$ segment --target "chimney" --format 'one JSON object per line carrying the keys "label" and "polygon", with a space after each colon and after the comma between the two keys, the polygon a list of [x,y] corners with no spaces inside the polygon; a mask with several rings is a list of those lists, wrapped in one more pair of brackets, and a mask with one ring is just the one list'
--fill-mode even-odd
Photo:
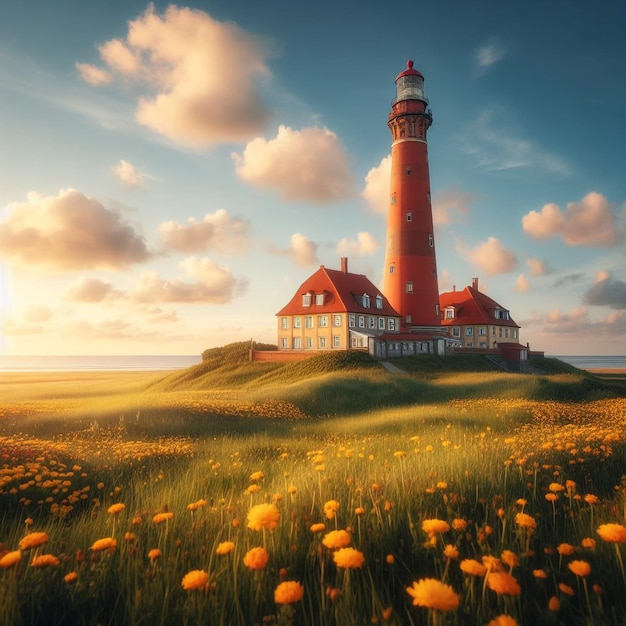
{"label": "chimney", "polygon": [[478,291],[478,281],[479,281],[478,277],[474,277],[473,279],[472,277],[472,288]]}
{"label": "chimney", "polygon": [[455,292],[456,292],[456,285],[453,285],[453,287],[452,291]]}
{"label": "chimney", "polygon": [[341,257],[341,272],[345,274],[349,273],[348,272],[348,258],[346,257]]}

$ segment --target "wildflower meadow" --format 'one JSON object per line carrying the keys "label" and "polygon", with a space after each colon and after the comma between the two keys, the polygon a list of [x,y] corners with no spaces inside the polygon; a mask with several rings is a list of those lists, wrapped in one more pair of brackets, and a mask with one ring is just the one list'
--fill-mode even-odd
{"label": "wildflower meadow", "polygon": [[0,624],[155,625],[361,625],[366,624],[453,625],[623,625],[626,614],[626,386],[573,371],[531,377],[500,372],[432,372],[395,376],[364,360],[329,372],[326,362],[313,360],[305,365],[238,363],[174,373],[35,374],[6,376],[0,384]]}

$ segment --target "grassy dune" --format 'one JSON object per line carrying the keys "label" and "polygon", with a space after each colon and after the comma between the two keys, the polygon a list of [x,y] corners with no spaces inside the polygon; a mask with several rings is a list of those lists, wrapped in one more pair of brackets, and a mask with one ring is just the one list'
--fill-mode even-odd
{"label": "grassy dune", "polygon": [[626,456],[626,387],[618,380],[603,380],[549,358],[535,364],[548,374],[527,377],[498,371],[479,359],[419,358],[397,362],[410,373],[392,376],[363,354],[325,355],[290,364],[247,362],[247,343],[206,351],[201,365],[175,372],[8,375],[0,380],[0,624],[317,624],[487,624],[505,614],[497,624],[622,624],[626,608],[624,560],[626,493],[622,475]]}

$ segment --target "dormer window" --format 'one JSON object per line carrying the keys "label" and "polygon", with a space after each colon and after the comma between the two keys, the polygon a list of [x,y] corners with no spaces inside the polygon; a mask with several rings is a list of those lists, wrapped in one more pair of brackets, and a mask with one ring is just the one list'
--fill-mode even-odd
{"label": "dormer window", "polygon": [[381,295],[379,293],[376,297],[376,308],[378,309],[382,309],[383,307],[383,299]]}
{"label": "dormer window", "polygon": [[370,308],[370,296],[366,293],[365,292],[362,296],[362,306],[365,308]]}
{"label": "dormer window", "polygon": [[502,319],[507,320],[511,319],[510,318],[509,311],[505,310],[506,311],[502,311]]}
{"label": "dormer window", "polygon": [[323,306],[325,302],[325,294],[323,293],[319,293],[321,294],[316,294],[315,299],[315,304],[318,306]]}
{"label": "dormer window", "polygon": [[445,319],[454,319],[455,315],[455,311],[453,307],[446,307],[445,312]]}
{"label": "dormer window", "polygon": [[308,293],[302,295],[302,306],[305,307],[310,307],[311,305],[311,300],[312,298],[310,293]]}
{"label": "dormer window", "polygon": [[494,318],[496,319],[500,319],[501,317],[501,310],[498,308],[497,307],[494,311]]}

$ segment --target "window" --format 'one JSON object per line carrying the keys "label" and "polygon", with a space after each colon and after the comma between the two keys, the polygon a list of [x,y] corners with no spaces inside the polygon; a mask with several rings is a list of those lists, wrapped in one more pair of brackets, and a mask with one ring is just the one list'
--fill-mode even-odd
{"label": "window", "polygon": [[429,350],[429,344],[425,342],[421,342],[423,343],[420,343],[420,351],[423,352],[428,352]]}
{"label": "window", "polygon": [[497,327],[493,326],[491,328],[491,335],[494,336],[495,336],[496,332],[496,328]]}
{"label": "window", "polygon": [[516,338],[517,336],[517,329],[511,329],[511,336],[512,338]]}
{"label": "window", "polygon": [[484,336],[486,335],[486,327],[479,327],[478,332],[479,335]]}
{"label": "window", "polygon": [[507,328],[509,327],[505,328],[505,338],[508,338],[509,334],[509,329]]}
{"label": "window", "polygon": [[455,317],[455,313],[454,308],[450,307],[446,307],[445,312],[445,318],[448,319],[452,319]]}
{"label": "window", "polygon": [[436,303],[435,306],[435,314],[438,318],[440,315],[440,307],[439,303]]}
{"label": "window", "polygon": [[467,342],[466,345],[466,347],[473,347],[473,342]]}
{"label": "window", "polygon": [[311,316],[306,316],[305,319],[305,328],[313,328],[313,317]]}
{"label": "window", "polygon": [[379,317],[378,320],[378,326],[379,330],[384,330],[385,328],[385,318],[383,317]]}
{"label": "window", "polygon": [[365,318],[363,315],[359,315],[358,318],[358,324],[359,328],[365,328]]}
{"label": "window", "polygon": [[394,192],[391,196],[390,203],[393,205],[397,204],[396,203],[396,195]]}
{"label": "window", "polygon": [[502,331],[503,330],[502,327],[499,327],[499,337],[501,338],[503,334]]}
{"label": "window", "polygon": [[432,234],[429,234],[428,237],[429,245],[430,247],[434,247],[434,238]]}
{"label": "window", "polygon": [[395,267],[393,264],[389,266],[389,273],[392,274],[395,272]]}
{"label": "window", "polygon": [[409,313],[406,317],[406,323],[408,324],[412,323],[412,317]]}
{"label": "window", "polygon": [[502,318],[506,320],[509,320],[510,318],[509,311],[503,311],[502,314]]}
{"label": "window", "polygon": [[305,340],[305,348],[309,349],[312,348],[312,338],[310,337],[306,337]]}
{"label": "window", "polygon": [[294,328],[301,328],[301,318],[299,317],[294,317],[293,322]]}
{"label": "window", "polygon": [[288,327],[288,318],[286,317],[282,317],[281,320],[281,328],[283,329],[287,329]]}
{"label": "window", "polygon": [[326,338],[325,336],[321,336],[319,337],[318,338],[318,346],[320,349],[324,349],[327,347],[326,344]]}
{"label": "window", "polygon": [[362,345],[362,343],[361,338],[357,337],[352,337],[352,339],[351,343],[352,347],[361,347]]}
{"label": "window", "polygon": [[480,342],[479,345],[480,348],[486,348],[487,346],[486,342]]}
{"label": "window", "polygon": [[365,308],[369,308],[370,306],[370,296],[366,293],[364,293],[362,297],[362,306]]}
{"label": "window", "polygon": [[319,294],[316,294],[315,299],[315,304],[319,306],[323,306],[325,301],[325,294],[323,293]]}
{"label": "window", "polygon": [[500,319],[500,309],[497,309],[497,307],[494,311],[494,316],[496,319]]}
{"label": "window", "polygon": [[318,327],[324,328],[328,326],[328,316],[326,315],[321,315],[319,316],[318,317]]}
{"label": "window", "polygon": [[466,336],[472,336],[473,334],[473,327],[468,327],[470,326],[466,327],[466,333],[465,331]]}
{"label": "window", "polygon": [[368,322],[369,328],[370,329],[375,329],[376,327],[376,318],[373,316],[369,316]]}
{"label": "window", "polygon": [[396,327],[396,320],[393,318],[389,318],[388,321],[388,329],[391,331],[395,331]]}
{"label": "window", "polygon": [[303,294],[302,299],[302,306],[305,307],[310,307],[311,305],[311,294]]}
{"label": "window", "polygon": [[455,337],[460,337],[460,328],[457,326],[453,327],[452,328],[452,336]]}
{"label": "window", "polygon": [[411,166],[407,166],[406,169],[406,176],[409,177],[410,177],[412,173],[412,169]]}
{"label": "window", "polygon": [[333,315],[333,325],[336,327],[340,327],[342,324],[342,316],[337,314]]}
{"label": "window", "polygon": [[332,337],[333,343],[333,348],[340,348],[341,346],[341,336],[339,335],[333,335],[333,339]]}
{"label": "window", "polygon": [[407,282],[406,283],[406,292],[409,293],[413,293],[413,282],[409,281]]}
{"label": "window", "polygon": [[296,349],[301,349],[302,345],[301,344],[301,338],[299,337],[295,337],[293,340],[293,348]]}
{"label": "window", "polygon": [[406,215],[406,221],[408,222],[412,222],[412,212],[407,212]]}
{"label": "window", "polygon": [[350,315],[349,313],[349,327],[355,327],[356,321],[356,319],[355,314],[351,313]]}
{"label": "window", "polygon": [[382,309],[383,307],[383,299],[381,295],[379,293],[376,297],[376,308],[378,309]]}
{"label": "window", "polygon": [[288,349],[288,343],[289,343],[287,338],[282,338],[281,341],[281,349]]}

